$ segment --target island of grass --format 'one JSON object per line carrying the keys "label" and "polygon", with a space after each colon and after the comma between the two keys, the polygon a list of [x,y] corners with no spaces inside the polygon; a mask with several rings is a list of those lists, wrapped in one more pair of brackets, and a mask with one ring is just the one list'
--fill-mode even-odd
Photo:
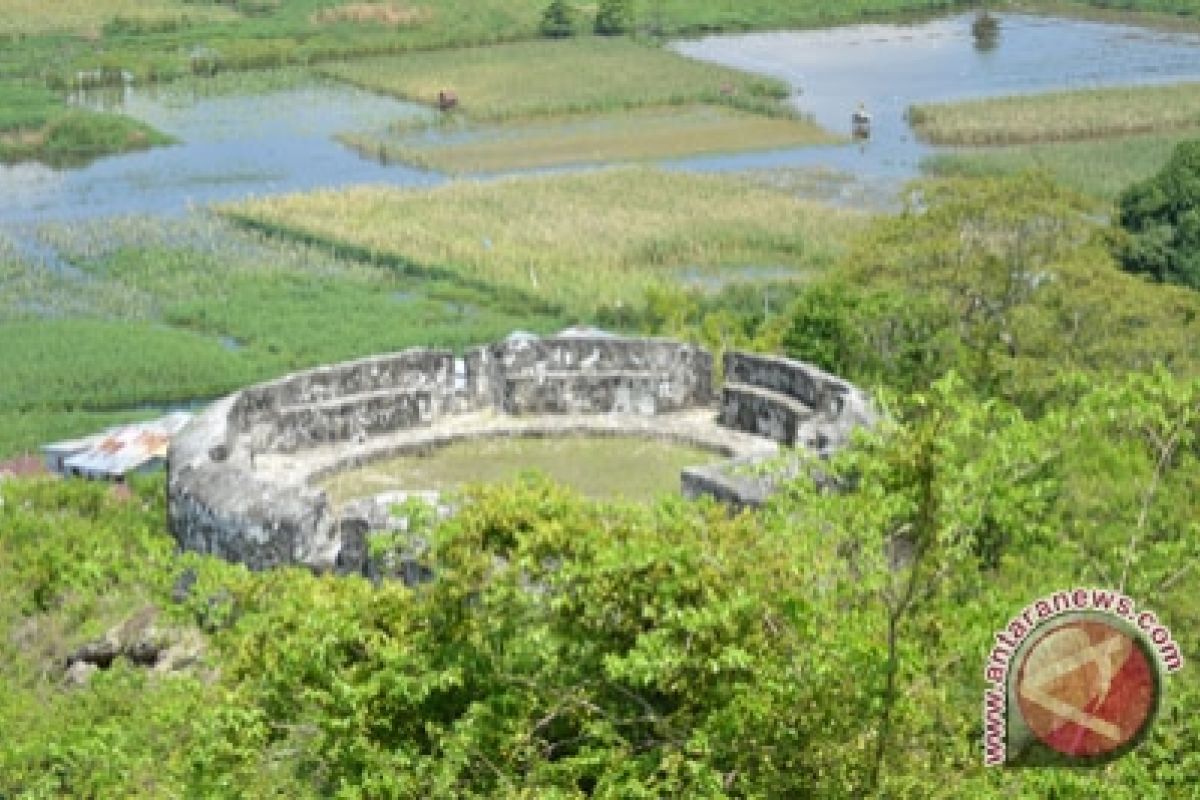
{"label": "island of grass", "polygon": [[58,167],[83,165],[101,156],[143,149],[172,142],[172,138],[141,122],[119,114],[96,112],[66,107],[56,93],[45,89],[0,85],[0,162],[8,163],[34,160]]}
{"label": "island of grass", "polygon": [[910,119],[918,135],[934,144],[956,146],[956,150],[940,153],[926,160],[925,169],[937,175],[997,175],[1040,167],[1071,188],[1110,201],[1125,187],[1158,171],[1180,141],[1200,136],[1200,82],[1167,85],[1134,86],[1055,92],[941,104],[918,105],[910,109]]}
{"label": "island of grass", "polygon": [[683,269],[739,270],[751,265],[768,265],[801,279],[825,268],[840,254],[843,241],[861,224],[862,215],[800,200],[736,177],[672,172],[643,167],[627,167],[558,175],[510,177],[491,181],[464,181],[424,190],[370,187],[267,198],[223,206],[220,213],[257,229],[419,272],[445,274],[498,291],[525,295],[531,309],[540,306],[586,318],[603,309],[629,307],[643,301],[648,290],[673,282]]}
{"label": "island of grass", "polygon": [[434,106],[444,93],[454,93],[456,107],[434,123],[399,123],[387,131],[347,134],[342,139],[361,153],[384,160],[401,160],[454,173],[499,171],[605,161],[629,161],[717,152],[790,147],[838,141],[785,103],[790,91],[785,83],[693,60],[630,40],[587,37],[563,41],[518,43],[361,60],[320,67],[320,73],[359,87]]}

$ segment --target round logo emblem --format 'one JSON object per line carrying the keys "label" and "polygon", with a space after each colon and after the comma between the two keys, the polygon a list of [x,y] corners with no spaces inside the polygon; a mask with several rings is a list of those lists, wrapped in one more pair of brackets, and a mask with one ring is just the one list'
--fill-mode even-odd
{"label": "round logo emblem", "polygon": [[1039,632],[1025,652],[1016,675],[1015,693],[1022,717],[1034,736],[1052,750],[1071,759],[1096,760],[1114,757],[1133,747],[1151,724],[1159,699],[1159,680],[1153,656],[1140,637],[1111,622],[1096,618],[1075,619]]}

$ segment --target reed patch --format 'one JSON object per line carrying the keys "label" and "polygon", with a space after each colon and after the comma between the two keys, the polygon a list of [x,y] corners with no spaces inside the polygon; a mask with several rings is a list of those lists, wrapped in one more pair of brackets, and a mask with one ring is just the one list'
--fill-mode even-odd
{"label": "reed patch", "polygon": [[1200,82],[1157,86],[1134,86],[1068,91],[940,104],[913,105],[909,113],[911,123],[920,137],[934,144],[980,146],[1024,144],[1095,139],[1137,134],[1192,130],[1200,132]]}
{"label": "reed patch", "polygon": [[394,28],[420,25],[431,21],[434,15],[431,9],[421,6],[411,6],[394,3],[351,2],[331,7],[323,8],[313,13],[310,18],[314,24],[323,25],[342,23],[371,24]]}
{"label": "reed patch", "polygon": [[622,114],[587,114],[480,125],[434,125],[423,128],[404,126],[383,134],[344,134],[338,138],[365,156],[386,162],[401,161],[454,174],[502,172],[577,164],[615,163],[736,151],[757,150],[825,144],[839,140],[806,120],[762,117],[735,109],[709,106],[636,109]]}
{"label": "reed patch", "polygon": [[859,226],[863,216],[796,199],[735,177],[680,173],[642,167],[598,170],[582,173],[457,182],[430,190],[365,187],[268,198],[221,206],[221,214],[285,238],[304,240],[422,274],[449,275],[484,286],[516,292],[583,319],[612,306],[640,304],[651,287],[667,285],[679,266],[719,267],[765,264],[793,267],[798,277],[829,265],[840,253],[846,237]]}

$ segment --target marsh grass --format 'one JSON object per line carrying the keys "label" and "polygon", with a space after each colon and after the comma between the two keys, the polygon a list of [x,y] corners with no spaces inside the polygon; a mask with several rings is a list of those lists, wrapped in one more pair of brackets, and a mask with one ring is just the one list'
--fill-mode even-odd
{"label": "marsh grass", "polygon": [[993,148],[980,148],[941,153],[927,158],[921,166],[927,173],[940,176],[991,177],[1034,169],[1046,171],[1058,182],[1074,190],[1111,202],[1132,183],[1155,174],[1168,160],[1177,143],[1200,135],[1198,132],[1126,137],[1086,141]]}
{"label": "marsh grass", "polygon": [[638,109],[619,114],[589,114],[471,126],[455,132],[401,130],[390,135],[346,134],[338,138],[364,155],[386,162],[402,161],[454,174],[499,172],[576,164],[625,162],[722,152],[791,147],[835,142],[836,138],[807,121],[759,117],[735,109],[707,106]]}
{"label": "marsh grass", "polygon": [[1086,140],[1146,133],[1164,133],[1187,130],[1200,131],[1200,82],[1155,86],[1137,86],[1067,91],[939,104],[916,105],[910,109],[910,120],[918,135],[935,145],[1004,145]]}
{"label": "marsh grass", "polygon": [[733,177],[669,172],[645,167],[455,183],[425,191],[370,187],[268,198],[223,206],[221,214],[281,236],[312,241],[424,273],[441,273],[541,300],[565,312],[585,317],[608,305],[641,303],[648,288],[665,284],[673,268],[763,264],[792,266],[801,271],[824,268],[840,253],[843,239],[860,224],[861,216],[802,201]]}
{"label": "marsh grass", "polygon": [[477,122],[498,122],[535,117],[604,112],[662,105],[723,104],[781,116],[791,115],[791,110],[780,102],[790,92],[784,83],[693,60],[629,39],[590,38],[506,44],[461,50],[415,53],[399,58],[375,58],[321,66],[319,72],[360,87],[417,102],[436,104],[439,91],[452,90],[457,94],[460,113]]}
{"label": "marsh grass", "polygon": [[539,313],[509,297],[471,289],[455,282],[422,280],[330,255],[311,247],[251,235],[203,214],[180,221],[151,218],[130,218],[42,226],[37,235],[72,265],[65,270],[23,260],[12,242],[0,237],[0,455],[44,441],[85,432],[84,422],[102,422],[144,405],[166,405],[219,395],[249,383],[303,367],[418,345],[458,348],[499,338],[517,327],[542,333],[563,328],[565,319]]}
{"label": "marsh grass", "polygon": [[137,120],[118,114],[69,109],[61,109],[41,127],[4,131],[0,131],[0,162],[35,160],[57,167],[82,165],[102,156],[145,149],[171,143],[174,139]]}
{"label": "marsh grass", "polygon": [[67,32],[99,37],[106,25],[111,26],[115,20],[122,20],[131,25],[140,25],[150,29],[161,29],[187,23],[237,19],[238,15],[225,4],[186,2],[179,0],[0,0],[0,35],[11,34],[24,35]]}

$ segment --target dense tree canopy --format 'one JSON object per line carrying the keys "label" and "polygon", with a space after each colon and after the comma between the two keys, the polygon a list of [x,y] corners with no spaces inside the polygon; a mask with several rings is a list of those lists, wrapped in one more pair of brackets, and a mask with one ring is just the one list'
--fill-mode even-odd
{"label": "dense tree canopy", "polygon": [[1158,281],[1182,284],[1200,290],[1200,139],[1179,144],[1169,161],[1157,175],[1130,187],[1119,198],[1119,222],[1129,235],[1120,250],[1122,263],[1127,270],[1149,276]]}

